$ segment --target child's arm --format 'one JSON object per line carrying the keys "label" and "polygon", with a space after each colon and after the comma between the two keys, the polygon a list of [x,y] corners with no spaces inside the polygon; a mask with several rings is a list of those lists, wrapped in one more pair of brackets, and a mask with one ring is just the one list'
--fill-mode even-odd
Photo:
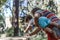
{"label": "child's arm", "polygon": [[52,33],[52,30],[50,28],[46,27],[45,29],[44,27],[44,31],[51,33]]}
{"label": "child's arm", "polygon": [[24,31],[25,34],[28,30],[32,29],[32,26],[30,24],[32,23],[29,23],[27,27]]}
{"label": "child's arm", "polygon": [[24,31],[24,33],[28,32],[28,30],[32,29],[31,25],[30,27],[29,25]]}
{"label": "child's arm", "polygon": [[40,28],[41,29],[40,25],[38,23],[38,18],[36,16],[34,19],[35,26]]}
{"label": "child's arm", "polygon": [[60,28],[60,25],[55,22],[50,22],[50,26],[51,25],[57,26],[57,28]]}
{"label": "child's arm", "polygon": [[[35,31],[28,35],[30,35],[31,36],[37,34],[41,29],[37,23],[37,21],[35,17],[34,19],[35,25],[37,28]],[[27,29],[28,29],[28,28],[27,27]]]}
{"label": "child's arm", "polygon": [[38,27],[35,31],[28,35],[30,35],[31,36],[37,34],[41,29]]}
{"label": "child's arm", "polygon": [[58,38],[56,34],[56,32],[51,29],[47,27],[43,30],[52,34],[53,34],[54,37],[58,39]]}

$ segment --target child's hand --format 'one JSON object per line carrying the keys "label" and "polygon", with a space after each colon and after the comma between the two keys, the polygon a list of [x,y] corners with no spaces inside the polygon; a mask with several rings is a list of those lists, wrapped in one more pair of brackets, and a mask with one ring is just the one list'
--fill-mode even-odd
{"label": "child's hand", "polygon": [[24,33],[26,33],[26,30],[24,30]]}
{"label": "child's hand", "polygon": [[28,33],[24,35],[26,36],[31,36],[28,34]]}
{"label": "child's hand", "polygon": [[28,37],[29,39],[30,35],[28,33],[24,35],[24,37]]}
{"label": "child's hand", "polygon": [[27,30],[28,29],[24,30],[24,33],[28,32],[27,31]]}

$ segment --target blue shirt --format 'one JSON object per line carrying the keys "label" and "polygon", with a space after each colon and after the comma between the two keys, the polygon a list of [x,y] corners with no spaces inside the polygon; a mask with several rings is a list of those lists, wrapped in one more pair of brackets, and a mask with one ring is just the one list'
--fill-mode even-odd
{"label": "blue shirt", "polygon": [[49,21],[51,20],[43,16],[41,17],[39,17],[38,22],[39,26],[42,28],[46,28],[47,26],[48,25],[49,25],[51,21]]}

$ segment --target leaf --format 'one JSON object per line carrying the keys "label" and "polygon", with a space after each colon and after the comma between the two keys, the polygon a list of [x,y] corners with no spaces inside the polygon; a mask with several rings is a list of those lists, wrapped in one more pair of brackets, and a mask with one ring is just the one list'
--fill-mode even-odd
{"label": "leaf", "polygon": [[8,0],[0,0],[0,8],[4,3]]}

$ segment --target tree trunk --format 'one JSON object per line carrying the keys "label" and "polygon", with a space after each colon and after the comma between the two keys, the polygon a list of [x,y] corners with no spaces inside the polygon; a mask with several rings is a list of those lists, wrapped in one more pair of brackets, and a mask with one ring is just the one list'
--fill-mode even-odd
{"label": "tree trunk", "polygon": [[18,19],[19,17],[18,18],[19,12],[19,0],[14,0],[15,4],[15,11],[14,15],[15,13],[14,22],[14,26],[15,24],[14,29],[14,36],[18,36],[19,34],[18,35],[19,31],[18,33],[19,27]]}

